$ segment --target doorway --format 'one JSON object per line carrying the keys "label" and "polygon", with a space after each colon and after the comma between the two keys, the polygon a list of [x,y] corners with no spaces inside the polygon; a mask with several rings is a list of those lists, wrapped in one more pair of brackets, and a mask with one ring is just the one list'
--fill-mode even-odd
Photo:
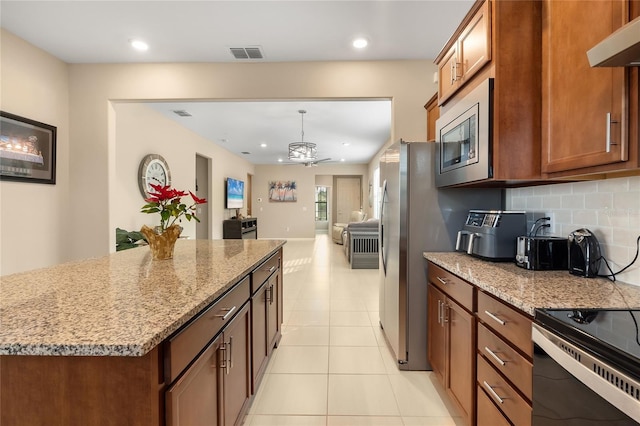
{"label": "doorway", "polygon": [[334,208],[333,223],[348,223],[350,219],[350,215],[352,211],[360,211],[362,208],[362,176],[334,176],[334,199],[335,197]]}
{"label": "doorway", "polygon": [[[196,184],[195,182],[196,196],[199,198],[203,198],[210,200],[211,196],[209,192],[210,170],[211,159],[200,155],[196,154],[195,162],[196,176]],[[211,239],[209,221],[209,203],[196,205],[196,214],[200,222],[196,221],[196,239]]]}

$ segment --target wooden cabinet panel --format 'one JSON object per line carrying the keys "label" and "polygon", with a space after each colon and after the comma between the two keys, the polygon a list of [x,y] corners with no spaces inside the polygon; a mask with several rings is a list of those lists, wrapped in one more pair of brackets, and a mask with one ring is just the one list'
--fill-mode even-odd
{"label": "wooden cabinet panel", "polygon": [[473,312],[473,304],[474,286],[453,274],[430,262],[428,270],[428,280],[442,291],[468,310]]}
{"label": "wooden cabinet panel", "polygon": [[478,318],[499,334],[509,341],[531,359],[533,354],[533,345],[531,339],[531,334],[532,320],[503,302],[496,299],[483,292],[478,291],[478,305],[477,312]]}
{"label": "wooden cabinet panel", "polygon": [[240,416],[248,406],[251,393],[250,378],[250,363],[251,357],[250,326],[249,304],[247,303],[223,331],[223,345],[226,359],[224,363],[223,382],[224,391],[223,398],[224,403],[223,416],[225,426],[235,425],[238,421]]}
{"label": "wooden cabinet panel", "polygon": [[167,384],[172,383],[184,369],[220,330],[237,311],[249,298],[250,278],[247,276],[224,295],[216,302],[191,321],[179,332],[165,341],[164,346],[165,360],[165,380]]}
{"label": "wooden cabinet panel", "polygon": [[482,389],[478,385],[477,392],[477,419],[476,426],[512,426],[509,422],[495,405],[491,401]]}
{"label": "wooden cabinet panel", "polygon": [[251,332],[252,338],[252,393],[256,392],[266,369],[268,360],[267,329],[267,305],[268,301],[267,290],[267,283],[264,283],[253,296],[251,300],[252,312],[252,328]]}
{"label": "wooden cabinet panel", "polygon": [[454,302],[449,299],[445,313],[445,320],[449,325],[449,368],[448,383],[449,393],[457,402],[469,424],[473,418],[474,404],[475,397],[474,392],[475,386],[473,380],[475,374],[473,361],[475,356],[475,319],[473,315],[467,312]]}
{"label": "wooden cabinet panel", "polygon": [[446,299],[446,296],[434,286],[428,283],[428,294],[427,298],[428,304],[428,359],[434,372],[442,384],[446,387],[445,377],[446,365],[446,330],[442,321],[442,314]]}
{"label": "wooden cabinet panel", "polygon": [[519,426],[531,426],[531,407],[527,401],[519,395],[517,391],[513,389],[509,383],[504,379],[479,355],[477,357],[477,384],[501,409],[507,416],[512,423]]}
{"label": "wooden cabinet panel", "polygon": [[212,342],[185,373],[166,393],[166,426],[189,426],[193,425],[214,426],[221,424],[218,415],[221,410],[219,409],[220,395],[218,390],[221,385],[221,371],[220,366],[221,362],[218,358],[222,340],[221,335]]}
{"label": "wooden cabinet panel", "polygon": [[280,251],[272,256],[264,262],[257,268],[252,272],[252,291],[255,292],[269,277],[272,274],[280,267],[281,257]]}
{"label": "wooden cabinet panel", "polygon": [[588,8],[583,1],[561,1],[545,0],[543,4],[543,33],[542,62],[543,66],[542,127],[543,131],[542,146],[542,171],[547,173],[558,172],[619,162],[627,159],[628,121],[626,101],[626,68],[591,68],[585,52],[609,35],[628,20],[628,2],[619,0],[600,0],[588,1]]}
{"label": "wooden cabinet panel", "polygon": [[478,353],[482,354],[486,359],[490,363],[508,379],[530,400],[532,399],[532,363],[509,346],[509,344],[496,335],[486,327],[480,323],[478,324],[477,345]]}
{"label": "wooden cabinet panel", "polygon": [[266,324],[268,348],[268,355],[270,355],[278,339],[278,333],[280,330],[280,324],[278,320],[278,316],[279,294],[281,286],[280,283],[280,275],[276,273],[269,278],[267,283],[268,289],[268,297],[265,301],[267,305],[267,324]]}
{"label": "wooden cabinet panel", "polygon": [[474,16],[460,36],[458,43],[458,48],[460,61],[462,80],[468,80],[479,71],[482,66],[490,61],[491,57],[491,32],[490,1],[485,1],[483,5]]}
{"label": "wooden cabinet panel", "polygon": [[446,54],[438,65],[438,101],[440,105],[454,94],[459,85],[458,80],[462,77],[457,74],[458,68],[457,45],[456,43]]}
{"label": "wooden cabinet panel", "polygon": [[438,93],[436,92],[425,105],[424,108],[426,109],[427,119],[427,134],[426,132],[428,142],[434,142],[436,138],[436,122],[440,116],[439,112],[440,112],[437,101]]}

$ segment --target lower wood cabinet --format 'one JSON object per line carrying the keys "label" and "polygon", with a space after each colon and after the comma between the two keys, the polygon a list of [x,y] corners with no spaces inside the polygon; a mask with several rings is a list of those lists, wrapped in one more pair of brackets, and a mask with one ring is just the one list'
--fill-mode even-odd
{"label": "lower wood cabinet", "polygon": [[511,426],[502,413],[491,401],[482,389],[478,385],[477,394],[477,419],[476,426]]}
{"label": "lower wood cabinet", "polygon": [[247,407],[251,396],[251,367],[250,363],[251,357],[250,324],[249,304],[248,302],[223,331],[223,342],[220,351],[223,352],[221,366],[222,370],[222,386],[218,389],[222,391],[222,415],[225,426],[242,424],[243,420],[241,416]]}
{"label": "lower wood cabinet", "polygon": [[455,301],[430,282],[428,286],[429,313],[428,354],[430,362],[434,372],[443,384],[449,395],[459,408],[466,424],[472,425],[474,417],[474,380],[475,371],[474,367],[475,347],[475,317]]}

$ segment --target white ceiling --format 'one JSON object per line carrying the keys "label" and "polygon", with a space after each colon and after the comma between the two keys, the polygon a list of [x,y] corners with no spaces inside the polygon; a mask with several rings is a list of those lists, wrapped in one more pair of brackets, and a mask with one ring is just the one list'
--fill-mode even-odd
{"label": "white ceiling", "polygon": [[[473,0],[355,1],[268,1],[112,1],[13,1],[1,0],[0,5],[0,20],[2,27],[68,63],[209,62],[241,62],[230,54],[229,47],[260,46],[265,56],[262,62],[427,59],[435,58],[473,3]],[[390,105],[388,101],[314,102],[230,102],[204,103],[188,102],[155,104],[150,106],[205,137],[239,155],[243,151],[251,152],[246,158],[254,164],[276,164],[277,158],[286,155],[288,143],[300,140],[300,109],[305,109],[305,141],[318,143],[318,158],[344,159],[350,163],[367,163],[390,136]],[[143,53],[132,50],[128,43],[132,38],[142,38],[150,45],[149,51]],[[368,38],[369,46],[359,51],[350,46],[356,36]],[[180,118],[170,111],[179,109],[189,110],[193,117]],[[269,144],[266,149],[258,147],[261,142]]]}

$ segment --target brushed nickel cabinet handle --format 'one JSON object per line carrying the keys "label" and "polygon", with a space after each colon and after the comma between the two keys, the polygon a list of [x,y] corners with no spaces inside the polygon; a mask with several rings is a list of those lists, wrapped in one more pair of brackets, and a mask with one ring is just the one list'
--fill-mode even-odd
{"label": "brushed nickel cabinet handle", "polygon": [[484,313],[497,322],[502,325],[506,325],[506,322],[497,317],[496,315],[492,313],[487,310],[485,310]]}
{"label": "brushed nickel cabinet handle", "polygon": [[272,273],[274,270],[275,272],[276,266],[271,266],[268,271],[270,273]]}
{"label": "brushed nickel cabinet handle", "polygon": [[448,284],[448,281],[445,279],[438,276],[436,276],[436,279],[441,283],[444,285]]}
{"label": "brushed nickel cabinet handle", "polygon": [[502,360],[498,355],[486,346],[485,345],[484,350],[491,356],[499,363],[503,366],[506,364],[506,361]]}
{"label": "brushed nickel cabinet handle", "polygon": [[[228,350],[229,356],[229,364],[230,368],[233,368],[233,336],[230,336],[228,344],[229,348],[229,352]],[[229,373],[227,370],[227,374]]]}
{"label": "brushed nickel cabinet handle", "polygon": [[493,397],[495,400],[501,404],[503,404],[505,399],[509,399],[505,397],[500,397],[490,385],[485,381],[483,381],[483,385],[487,390]]}
{"label": "brushed nickel cabinet handle", "polygon": [[616,124],[619,122],[611,119],[611,114],[609,111],[606,115],[606,151],[607,153],[611,152],[611,146],[613,145],[617,145],[617,143],[611,141],[611,126],[612,124]]}
{"label": "brushed nickel cabinet handle", "polygon": [[438,300],[438,324],[442,324],[442,301],[440,300]]}
{"label": "brushed nickel cabinet handle", "polygon": [[443,302],[443,323],[448,323],[449,321],[449,313],[450,307],[447,303]]}
{"label": "brushed nickel cabinet handle", "polygon": [[236,310],[236,306],[231,307],[233,308],[223,308],[220,310],[227,313],[223,315],[217,314],[219,315],[215,315],[215,317],[222,318],[223,321],[226,321],[231,314]]}

